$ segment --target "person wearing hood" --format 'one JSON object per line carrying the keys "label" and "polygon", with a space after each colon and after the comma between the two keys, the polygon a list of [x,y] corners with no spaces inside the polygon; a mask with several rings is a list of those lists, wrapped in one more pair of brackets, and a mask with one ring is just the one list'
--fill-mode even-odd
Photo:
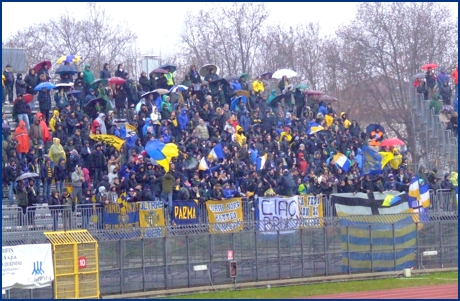
{"label": "person wearing hood", "polygon": [[347,114],[345,112],[341,112],[340,114],[341,120],[342,118],[344,128],[347,129],[350,127],[351,123],[347,118]]}
{"label": "person wearing hood", "polygon": [[443,104],[446,105],[450,105],[451,103],[452,91],[448,81],[444,81],[442,86],[438,86],[439,88],[439,92],[442,98]]}
{"label": "person wearing hood", "polygon": [[301,118],[302,116],[303,109],[306,103],[305,98],[305,96],[299,88],[297,88],[294,93],[295,104],[296,110],[296,116],[297,118]]}
{"label": "person wearing hood", "polygon": [[105,119],[106,117],[104,113],[99,113],[98,117],[92,122],[91,131],[94,134],[96,134],[96,129],[100,129],[100,133],[103,134],[107,134],[107,131],[105,123]]}
{"label": "person wearing hood", "polygon": [[19,122],[19,126],[15,129],[14,135],[14,139],[17,143],[16,148],[16,150],[21,161],[24,162],[25,160],[25,154],[27,154],[30,148],[30,141],[27,128],[26,130],[26,124],[22,120]]}
{"label": "person wearing hood", "polygon": [[89,64],[87,64],[84,66],[83,75],[83,81],[84,85],[86,88],[86,90],[88,90],[91,83],[94,82],[94,76],[91,70],[89,69],[91,68]]}
{"label": "person wearing hood", "polygon": [[18,73],[16,78],[15,85],[16,91],[16,95],[21,95],[25,94],[26,89],[26,85],[25,81],[24,81],[21,73]]}
{"label": "person wearing hood", "polygon": [[263,85],[261,76],[259,76],[252,84],[252,88],[256,96],[258,96],[264,92],[264,85]]}
{"label": "person wearing hood", "polygon": [[162,101],[160,106],[162,109],[165,104],[170,114],[172,111],[172,109],[170,101],[170,97],[166,95],[163,95],[162,97]]}
{"label": "person wearing hood", "polygon": [[56,125],[57,123],[61,123],[61,121],[59,117],[59,112],[58,110],[54,110],[53,113],[53,115],[49,123],[49,127],[52,133],[56,131]]}
{"label": "person wearing hood", "polygon": [[455,71],[454,69],[451,76],[453,81],[453,82],[455,85],[455,93],[457,96],[458,92],[458,64],[455,69]]}
{"label": "person wearing hood", "polygon": [[104,167],[106,164],[104,154],[103,155],[101,144],[97,143],[99,144],[96,144],[95,149],[91,154],[91,161],[94,168],[94,181],[95,185],[99,183],[99,181],[101,181],[103,173]]}
{"label": "person wearing hood", "polygon": [[50,92],[45,88],[40,91],[39,91],[37,99],[38,99],[39,104],[39,108],[40,112],[44,114],[46,122],[47,125],[49,122],[49,113],[51,109],[51,99]]}
{"label": "person wearing hood", "polygon": [[30,109],[29,108],[22,95],[18,95],[16,99],[14,100],[13,105],[13,116],[16,115],[18,120],[18,122],[23,121],[24,121],[25,124],[28,132],[30,129],[30,125],[29,118],[28,114]]}
{"label": "person wearing hood", "polygon": [[125,90],[123,85],[121,85],[117,84],[116,86],[115,84],[114,94],[115,102],[115,106],[117,110],[117,117],[121,119],[124,114],[124,112],[127,101],[127,95],[126,90]]}
{"label": "person wearing hood", "polygon": [[63,147],[60,142],[60,139],[58,138],[53,138],[53,144],[50,148],[48,156],[54,163],[56,165],[58,164],[60,159],[63,158],[65,161],[66,159],[66,154]]}
{"label": "person wearing hood", "polygon": [[179,126],[181,131],[185,131],[187,127],[187,123],[189,122],[188,111],[185,107],[181,109],[181,113],[179,114],[178,119]]}
{"label": "person wearing hood", "polygon": [[244,136],[244,131],[242,127],[239,125],[236,126],[236,131],[234,135],[233,136],[233,142],[235,142],[239,144],[239,146],[242,146],[243,144],[243,142],[247,141],[247,139],[245,135]]}
{"label": "person wearing hood", "polygon": [[76,201],[74,202],[79,203],[83,201],[83,193],[82,186],[84,181],[85,181],[81,166],[76,165],[75,167],[75,171],[71,174],[72,190],[72,198]]}
{"label": "person wearing hood", "polygon": [[20,169],[17,165],[15,160],[11,157],[9,160],[9,165],[2,169],[3,175],[3,180],[8,183],[9,183],[9,190],[8,197],[10,205],[14,205],[14,191],[16,188],[17,183],[15,178],[19,177],[20,173],[21,173]]}
{"label": "person wearing hood", "polygon": [[34,95],[38,93],[34,89],[38,83],[38,78],[36,74],[35,75],[35,71],[32,67],[24,79],[25,85],[26,83],[26,93]]}
{"label": "person wearing hood", "polygon": [[65,159],[61,157],[56,165],[55,164],[54,171],[54,178],[56,185],[57,188],[60,194],[63,194],[64,184],[67,177],[67,173],[65,163]]}
{"label": "person wearing hood", "polygon": [[449,83],[449,76],[445,73],[445,69],[443,68],[441,68],[439,74],[438,74],[436,79],[438,87],[438,88],[443,87],[445,82]]}
{"label": "person wearing hood", "polygon": [[108,63],[104,63],[103,68],[100,72],[100,79],[107,79],[111,78],[111,74],[109,69],[109,65]]}
{"label": "person wearing hood", "polygon": [[114,179],[117,178],[118,178],[118,169],[116,165],[111,165],[109,168],[108,179],[109,177],[109,184],[114,184]]}
{"label": "person wearing hood", "polygon": [[90,88],[89,88],[88,92],[84,100],[83,107],[87,104],[92,100],[97,98],[97,95],[96,97],[94,89]]}

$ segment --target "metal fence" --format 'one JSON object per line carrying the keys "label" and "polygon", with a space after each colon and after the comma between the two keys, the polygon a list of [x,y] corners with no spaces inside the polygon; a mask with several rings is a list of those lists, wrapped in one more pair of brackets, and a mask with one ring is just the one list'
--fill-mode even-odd
{"label": "metal fence", "polygon": [[[339,218],[322,218],[323,227],[313,227],[288,231],[270,231],[271,235],[261,230],[258,222],[245,222],[245,230],[240,232],[219,234],[199,233],[191,227],[188,231],[184,226],[179,232],[177,227],[168,226],[165,237],[151,238],[120,239],[125,234],[103,230],[89,230],[99,240],[100,289],[103,295],[197,286],[223,284],[232,284],[232,279],[227,275],[228,251],[232,250],[238,265],[238,275],[235,282],[260,281],[293,278],[349,274],[350,269],[344,269],[344,259],[350,255],[343,247],[344,234],[348,242],[348,228],[340,225]],[[458,218],[457,214],[431,213],[429,222],[425,222],[416,232],[415,245],[410,251],[414,256],[414,269],[458,267]],[[12,289],[9,293],[9,298],[52,298],[52,289],[50,287],[31,290]],[[30,243],[42,243],[46,241],[42,231],[28,231],[26,232],[8,233],[2,237],[3,242],[12,236],[27,235]],[[391,215],[385,217],[387,224],[392,225],[397,220],[407,216]],[[395,234],[394,230],[388,247],[396,251],[405,251],[396,247]],[[438,255],[422,259],[423,251],[437,251]],[[196,265],[206,265],[206,271],[194,271]],[[390,262],[388,270],[396,270],[396,264]],[[372,256],[375,250],[370,246],[371,261],[378,260]],[[362,272],[375,272],[371,263],[371,267]],[[370,223],[369,230],[374,226]]]}
{"label": "metal fence", "polygon": [[[24,213],[22,208],[16,207],[6,207],[2,208],[2,232],[44,231],[81,229],[98,230],[105,229],[103,218],[103,214],[104,208],[93,205],[76,205],[74,209],[69,206],[50,206],[46,204],[42,204],[36,206],[28,207]],[[458,213],[457,199],[455,191],[445,190],[440,189],[436,191],[430,190],[430,207],[430,212]],[[249,222],[254,222],[257,203],[249,201],[245,198],[242,198],[242,205],[244,221]],[[208,218],[205,204],[199,204],[198,209],[198,223],[195,227],[201,231],[208,231]],[[323,205],[323,217],[328,218],[336,216],[335,208],[331,197],[327,198],[324,194],[322,197]],[[169,224],[170,216],[165,208],[164,213],[166,224]]]}
{"label": "metal fence", "polygon": [[417,147],[415,152],[418,156],[413,160],[419,165],[425,165],[428,171],[435,167],[441,172],[443,170],[447,172],[454,170],[458,170],[458,140],[457,136],[453,135],[452,131],[446,129],[445,125],[441,123],[433,108],[430,109],[430,105],[429,100],[425,100],[422,94],[417,95],[415,87],[410,86],[410,91],[412,124],[415,130],[415,139],[417,143]]}

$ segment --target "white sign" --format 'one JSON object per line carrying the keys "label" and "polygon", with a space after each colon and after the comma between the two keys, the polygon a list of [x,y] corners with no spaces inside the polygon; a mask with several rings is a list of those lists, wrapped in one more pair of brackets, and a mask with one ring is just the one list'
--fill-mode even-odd
{"label": "white sign", "polygon": [[283,233],[289,233],[293,231],[285,231],[292,229],[298,229],[300,216],[299,203],[298,196],[287,198],[279,197],[259,198],[258,205],[258,220],[260,224],[259,228],[263,234],[273,234],[277,232],[266,232],[270,230],[283,231]]}
{"label": "white sign", "polygon": [[51,244],[35,244],[31,245],[23,245],[2,247],[2,290],[8,290],[12,288],[27,289],[32,289],[50,286],[54,278],[54,274]]}

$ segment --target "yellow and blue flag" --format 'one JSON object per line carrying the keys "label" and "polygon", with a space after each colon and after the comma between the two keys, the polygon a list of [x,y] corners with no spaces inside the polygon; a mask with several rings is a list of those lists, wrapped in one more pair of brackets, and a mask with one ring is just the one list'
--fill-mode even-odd
{"label": "yellow and blue flag", "polygon": [[374,151],[367,146],[363,145],[362,148],[362,175],[374,175],[381,174],[382,172],[382,157],[379,153]]}

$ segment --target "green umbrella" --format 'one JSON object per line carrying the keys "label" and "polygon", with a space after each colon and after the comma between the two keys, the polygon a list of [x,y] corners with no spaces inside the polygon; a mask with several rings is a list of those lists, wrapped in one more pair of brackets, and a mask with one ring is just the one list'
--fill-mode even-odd
{"label": "green umbrella", "polygon": [[308,86],[305,84],[300,84],[296,86],[295,86],[294,90],[297,89],[304,90],[308,89]]}
{"label": "green umbrella", "polygon": [[248,74],[247,73],[243,73],[241,74],[240,74],[238,78],[244,77],[246,82],[248,79]]}
{"label": "green umbrella", "polygon": [[108,80],[106,79],[98,79],[96,80],[92,83],[90,84],[90,88],[96,89],[99,83],[102,82],[102,83],[104,87],[108,85]]}

